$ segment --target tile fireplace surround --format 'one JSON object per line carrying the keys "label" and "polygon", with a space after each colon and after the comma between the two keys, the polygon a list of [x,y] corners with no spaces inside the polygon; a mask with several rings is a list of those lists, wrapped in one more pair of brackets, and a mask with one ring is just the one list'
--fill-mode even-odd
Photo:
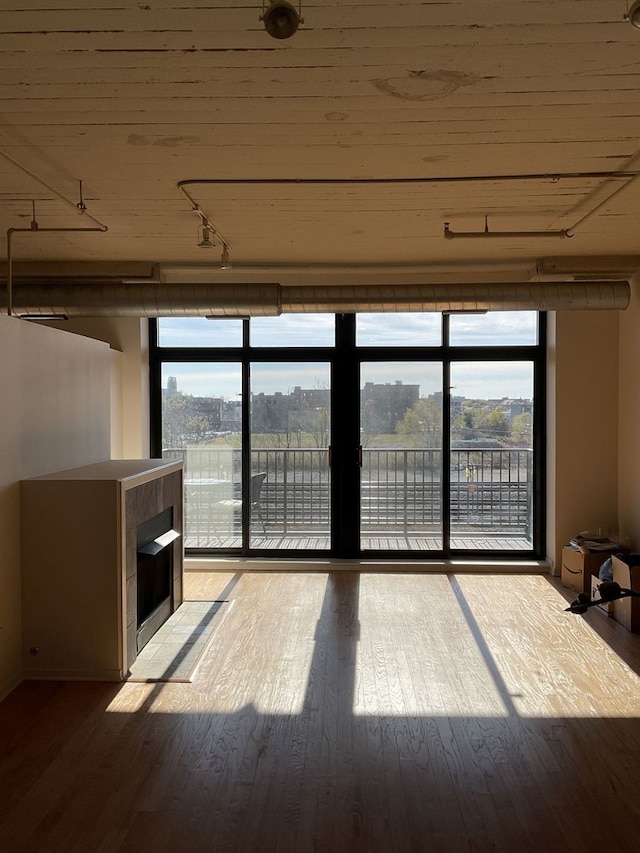
{"label": "tile fireplace surround", "polygon": [[25,678],[123,680],[137,655],[137,538],[140,525],[169,509],[174,530],[180,535],[173,541],[170,612],[174,612],[183,601],[183,463],[136,459],[107,461],[26,480],[21,483],[24,672]]}

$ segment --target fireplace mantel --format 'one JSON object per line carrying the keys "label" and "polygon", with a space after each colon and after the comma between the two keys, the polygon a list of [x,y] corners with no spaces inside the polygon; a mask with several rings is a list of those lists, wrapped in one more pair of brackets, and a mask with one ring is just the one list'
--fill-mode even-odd
{"label": "fireplace mantel", "polygon": [[137,532],[140,525],[164,511],[171,510],[173,528],[179,535],[172,543],[171,613],[183,602],[183,463],[160,460],[135,459],[107,461],[25,480],[21,484],[21,507],[24,669],[26,678],[123,680],[137,655]]}

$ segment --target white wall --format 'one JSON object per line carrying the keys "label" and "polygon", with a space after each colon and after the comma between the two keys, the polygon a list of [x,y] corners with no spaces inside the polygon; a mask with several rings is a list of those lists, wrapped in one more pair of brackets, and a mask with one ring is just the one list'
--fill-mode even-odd
{"label": "white wall", "polygon": [[4,696],[22,677],[19,482],[24,478],[110,458],[110,409],[112,358],[107,344],[0,314],[0,398],[2,405],[0,424],[0,576],[0,697]]}
{"label": "white wall", "polygon": [[620,321],[619,349],[620,353],[619,388],[619,484],[620,530],[621,534],[629,537],[631,546],[634,551],[640,551],[640,277],[636,277],[632,283],[632,296],[630,308],[621,314]]}
{"label": "white wall", "polygon": [[552,319],[549,344],[548,379],[548,556],[559,566],[562,547],[581,530],[603,528],[611,533],[618,531],[618,341],[621,312],[605,311],[567,311],[558,313]]}
{"label": "white wall", "polygon": [[150,453],[149,382],[148,352],[149,348],[148,320],[134,317],[108,318],[73,319],[48,323],[51,327],[109,343],[112,349],[120,354],[119,360],[114,360],[114,371],[119,378],[115,380],[118,388],[114,401],[112,442],[112,458],[148,458]]}
{"label": "white wall", "polygon": [[111,409],[110,414],[111,436],[111,459],[124,459],[124,447],[123,424],[124,419],[122,393],[124,378],[123,353],[111,349]]}

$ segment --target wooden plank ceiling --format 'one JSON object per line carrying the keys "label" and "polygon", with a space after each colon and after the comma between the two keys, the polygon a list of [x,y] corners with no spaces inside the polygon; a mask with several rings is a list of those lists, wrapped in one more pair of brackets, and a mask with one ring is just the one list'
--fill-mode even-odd
{"label": "wooden plank ceiling", "polygon": [[[91,227],[90,215],[109,229],[105,233],[47,232],[15,235],[15,261],[147,261],[164,265],[219,265],[217,251],[197,248],[198,219],[179,181],[225,181],[184,186],[229,244],[234,269],[266,265],[436,265],[514,263],[528,266],[543,256],[637,254],[640,182],[630,179],[640,167],[640,35],[625,19],[627,0],[354,0],[302,2],[303,25],[290,40],[273,40],[260,22],[261,2],[212,0],[98,0],[95,5],[76,0],[5,0],[0,17],[0,227],[29,229],[34,201],[39,229]],[[444,221],[455,231],[483,231],[486,219],[491,231],[560,231],[581,222],[570,240],[555,236],[444,240]],[[88,215],[76,214],[80,180]],[[625,186],[609,203],[606,197]]]}

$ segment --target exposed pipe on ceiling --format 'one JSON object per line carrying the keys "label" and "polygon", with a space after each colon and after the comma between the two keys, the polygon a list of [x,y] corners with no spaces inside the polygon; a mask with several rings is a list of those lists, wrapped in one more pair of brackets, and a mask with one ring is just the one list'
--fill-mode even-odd
{"label": "exposed pipe on ceiling", "polygon": [[630,168],[640,159],[640,152],[637,152],[626,161],[626,169],[621,173],[611,173],[606,179],[612,179],[620,174],[626,175],[626,182],[617,187],[591,208],[569,227],[564,229],[543,231],[523,231],[493,232],[488,229],[487,219],[485,215],[485,231],[469,232],[451,231],[449,222],[444,222],[444,239],[464,238],[495,237],[503,238],[508,237],[546,238],[551,237],[570,238],[574,236],[577,229],[604,207],[632,186],[640,177],[640,173]]}
{"label": "exposed pipe on ceiling", "polygon": [[640,172],[631,168],[640,161],[640,150],[627,159],[625,166],[625,170],[629,179],[610,193],[601,201],[589,210],[571,226],[567,229],[567,236],[573,236],[575,231],[607,204],[617,197],[623,192],[627,191],[637,180],[640,176]]}
{"label": "exposed pipe on ceiling", "polygon": [[567,238],[574,235],[565,230],[527,231],[490,231],[486,223],[483,231],[453,231],[450,227],[450,222],[444,222],[444,235],[445,239],[451,240],[455,238],[495,238],[499,239],[520,237],[523,238]]}
{"label": "exposed pipe on ceiling", "polygon": [[6,306],[8,315],[13,314],[13,269],[12,238],[15,233],[43,233],[86,232],[105,232],[108,230],[106,226],[82,228],[40,228],[37,223],[34,210],[34,216],[30,228],[11,228],[7,230],[7,297]]}
{"label": "exposed pipe on ceiling", "polygon": [[108,230],[107,226],[87,212],[87,208],[82,196],[82,181],[79,181],[79,201],[75,202],[69,198],[10,156],[0,149],[0,157],[1,157],[52,193],[68,205],[74,208],[76,212],[95,223],[97,230],[106,231]]}
{"label": "exposed pipe on ceiling", "polygon": [[611,171],[588,171],[479,175],[462,176],[390,177],[308,178],[209,178],[180,180],[177,185],[184,193],[184,187],[191,185],[299,185],[361,185],[418,184],[494,182],[535,181],[547,180],[556,181],[564,179],[629,179],[640,175],[640,171],[620,170]]}
{"label": "exposed pipe on ceiling", "polygon": [[200,185],[253,185],[257,186],[274,185],[290,186],[329,185],[422,185],[452,183],[476,183],[538,181],[550,180],[554,182],[573,179],[620,180],[626,181],[568,228],[559,230],[537,231],[468,232],[453,232],[445,222],[445,238],[451,239],[455,237],[468,238],[492,236],[502,238],[534,237],[539,238],[560,237],[565,238],[574,236],[575,230],[606,204],[640,178],[640,171],[630,168],[640,157],[640,151],[626,160],[626,168],[622,170],[511,174],[459,176],[352,178],[217,178],[189,179],[178,181],[177,186],[189,201],[195,213],[218,233],[211,221],[185,187]]}
{"label": "exposed pipe on ceiling", "polygon": [[278,284],[221,284],[201,283],[183,284],[149,283],[137,284],[118,281],[30,281],[14,283],[14,312],[23,318],[68,317],[228,317],[277,316],[284,313],[423,312],[539,310],[624,310],[630,303],[629,281],[548,282],[424,285],[369,285],[285,286]]}

